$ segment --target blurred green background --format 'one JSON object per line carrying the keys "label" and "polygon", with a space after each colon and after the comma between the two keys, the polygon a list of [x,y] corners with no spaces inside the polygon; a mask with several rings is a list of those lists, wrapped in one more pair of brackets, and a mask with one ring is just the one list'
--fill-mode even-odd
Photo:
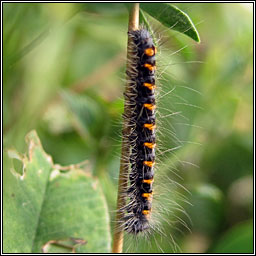
{"label": "blurred green background", "polygon": [[[182,221],[164,227],[166,234],[171,234],[183,252],[194,253],[207,252],[246,253],[253,252],[253,175],[253,11],[252,4],[192,3],[181,3],[176,5],[188,14],[198,29],[201,39],[200,45],[178,32],[168,30],[151,17],[147,16],[153,28],[160,37],[159,71],[163,71],[159,101],[159,118],[162,124],[160,173],[177,182],[188,189],[190,193],[176,187],[175,191],[184,195],[193,206],[181,203],[192,220],[177,211],[175,215],[186,222],[191,232],[182,225]],[[4,3],[3,22],[3,122],[4,148],[15,147],[21,152],[25,151],[24,136],[32,129],[36,129],[46,152],[52,155],[54,162],[64,165],[77,163],[87,159],[94,174],[99,178],[107,200],[112,220],[114,216],[119,166],[123,103],[128,14],[124,4],[96,3],[92,4],[32,3]],[[136,252],[172,252],[173,245],[170,238],[156,235],[157,246],[137,245]],[[182,146],[174,152],[165,152],[168,148]],[[170,112],[179,112],[179,115],[169,116]],[[4,174],[10,170],[4,167]],[[8,177],[4,185],[8,187]],[[173,192],[170,185],[169,194]],[[181,178],[175,176],[176,171]]]}

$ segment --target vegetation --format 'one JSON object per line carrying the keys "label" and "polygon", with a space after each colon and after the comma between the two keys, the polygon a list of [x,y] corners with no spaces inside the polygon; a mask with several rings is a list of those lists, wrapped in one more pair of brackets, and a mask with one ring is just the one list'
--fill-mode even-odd
{"label": "vegetation", "polygon": [[[70,4],[58,3],[3,3],[3,76],[4,198],[4,252],[39,252],[43,250],[53,252],[110,252],[117,193],[117,181],[119,168],[123,105],[128,17],[127,6],[123,4],[99,3]],[[142,7],[147,21],[161,38],[159,70],[164,70],[160,94],[170,93],[159,100],[162,127],[175,132],[175,136],[166,136],[165,131],[161,137],[163,152],[169,148],[178,147],[174,152],[167,152],[162,159],[161,174],[179,182],[191,192],[180,191],[193,206],[184,203],[183,207],[192,220],[184,219],[189,225],[190,232],[179,222],[165,228],[165,234],[172,234],[183,252],[194,253],[204,252],[215,253],[253,253],[253,36],[253,14],[251,4],[219,3],[181,3],[176,6],[188,14],[200,34],[201,43],[197,44],[190,37],[197,41],[196,33],[184,35],[180,30],[168,29],[154,19],[154,4]],[[156,236],[161,247],[149,247],[143,241],[137,245],[135,252],[173,252],[171,240]],[[181,115],[168,117],[170,110]],[[182,179],[175,176],[176,171]],[[40,179],[33,179],[36,174]],[[178,217],[185,218],[175,212]],[[125,244],[125,251],[129,245]]]}

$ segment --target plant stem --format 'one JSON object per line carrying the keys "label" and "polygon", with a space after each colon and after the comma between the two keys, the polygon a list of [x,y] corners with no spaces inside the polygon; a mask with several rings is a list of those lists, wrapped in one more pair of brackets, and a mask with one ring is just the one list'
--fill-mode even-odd
{"label": "plant stem", "polygon": [[[119,181],[118,190],[117,207],[116,220],[116,224],[114,234],[112,253],[122,253],[123,247],[123,230],[120,225],[125,214],[120,210],[125,206],[126,202],[124,194],[127,190],[128,178],[129,166],[127,163],[127,159],[129,159],[130,148],[129,145],[128,137],[130,133],[129,123],[126,121],[129,120],[131,110],[128,101],[125,96],[124,111],[124,120],[122,134],[122,145],[120,165]],[[129,15],[129,20],[128,31],[138,30],[139,26],[139,3],[134,3],[131,8]],[[131,39],[128,34],[127,57],[127,64],[126,66],[127,70],[131,70],[130,65],[129,59],[131,59],[131,53],[129,50],[131,47]],[[125,95],[129,95],[131,88],[128,78],[125,89]]]}

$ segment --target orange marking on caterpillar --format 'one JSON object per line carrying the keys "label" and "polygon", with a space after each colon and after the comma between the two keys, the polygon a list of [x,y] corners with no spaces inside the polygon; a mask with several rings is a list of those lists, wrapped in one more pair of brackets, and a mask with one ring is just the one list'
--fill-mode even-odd
{"label": "orange marking on caterpillar", "polygon": [[143,87],[144,86],[151,90],[155,89],[157,87],[155,85],[148,83],[143,83]]}
{"label": "orange marking on caterpillar", "polygon": [[156,144],[154,143],[145,142],[143,145],[151,149],[155,148]]}
{"label": "orange marking on caterpillar", "polygon": [[145,103],[143,106],[152,111],[156,108],[156,106],[152,104]]}
{"label": "orange marking on caterpillar", "polygon": [[157,67],[150,64],[146,63],[145,62],[144,67],[149,69],[150,71],[154,71],[156,68]]}
{"label": "orange marking on caterpillar", "polygon": [[142,196],[143,197],[147,199],[147,200],[151,200],[153,195],[152,192],[150,193],[143,193]]}
{"label": "orange marking on caterpillar", "polygon": [[149,129],[150,130],[154,130],[156,127],[156,125],[152,124],[147,124],[147,123],[143,125],[143,127]]}
{"label": "orange marking on caterpillar", "polygon": [[141,182],[145,183],[150,184],[154,182],[154,179],[145,179]]}
{"label": "orange marking on caterpillar", "polygon": [[154,53],[156,53],[154,48],[148,48],[144,50],[144,52],[146,55],[151,57],[152,56],[156,54]]}
{"label": "orange marking on caterpillar", "polygon": [[143,215],[147,215],[150,214],[150,210],[143,210],[142,213]]}
{"label": "orange marking on caterpillar", "polygon": [[143,164],[149,167],[153,167],[155,164],[155,162],[151,161],[144,161]]}

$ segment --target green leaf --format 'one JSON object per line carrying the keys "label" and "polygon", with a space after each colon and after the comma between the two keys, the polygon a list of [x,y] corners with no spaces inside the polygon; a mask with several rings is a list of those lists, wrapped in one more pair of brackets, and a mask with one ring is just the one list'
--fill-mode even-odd
{"label": "green leaf", "polygon": [[90,173],[75,166],[71,167],[62,167],[58,165],[53,165],[51,157],[44,152],[39,139],[35,131],[31,131],[26,138],[28,145],[28,155],[22,155],[14,150],[9,150],[8,154],[10,158],[14,158],[23,162],[23,173],[21,174],[13,168],[11,170],[12,174],[8,181],[9,186],[4,188],[4,236],[3,247],[5,253],[39,253],[43,251],[48,252],[77,252],[81,253],[90,252],[109,252],[110,248],[110,239],[109,220],[105,200],[98,182]]}
{"label": "green leaf", "polygon": [[253,253],[253,225],[251,221],[243,223],[237,225],[230,229],[227,233],[222,236],[213,249],[208,252],[211,253]]}
{"label": "green leaf", "polygon": [[190,37],[197,42],[201,42],[200,41],[199,35],[193,23],[187,14],[182,11],[176,7],[172,5],[165,3],[142,3],[141,2],[140,7],[151,16],[156,19],[160,22],[165,26],[171,29],[175,30],[184,34]]}

